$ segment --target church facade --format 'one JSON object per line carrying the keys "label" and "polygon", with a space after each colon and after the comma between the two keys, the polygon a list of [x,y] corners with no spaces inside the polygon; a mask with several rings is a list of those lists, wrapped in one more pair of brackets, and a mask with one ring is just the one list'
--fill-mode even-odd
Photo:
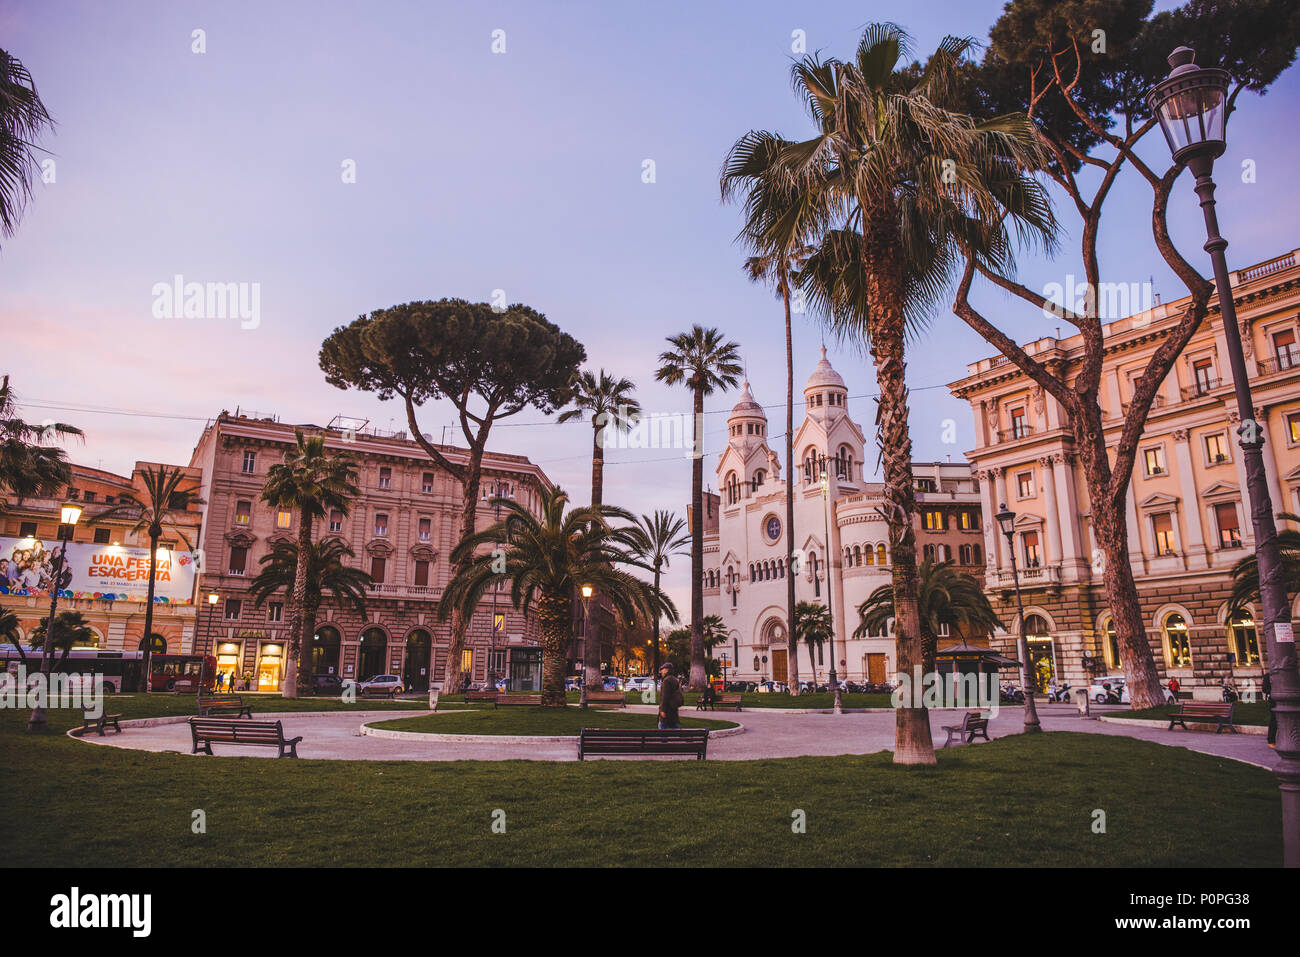
{"label": "church facade", "polygon": [[[799,679],[826,681],[831,663],[845,680],[882,682],[894,676],[896,657],[892,633],[856,638],[858,608],[876,587],[891,583],[891,547],[887,523],[881,515],[883,483],[868,480],[865,468],[866,434],[848,412],[848,388],[826,357],[825,349],[803,392],[805,413],[795,432],[794,529],[786,528],[786,479],[777,453],[769,443],[767,417],[746,384],[728,419],[728,444],[715,465],[719,493],[705,495],[705,615],[719,615],[727,628],[727,641],[713,650],[713,656],[727,663],[727,679],[787,681],[790,655],[797,652]],[[914,463],[918,502],[916,524],[918,559],[952,560],[975,577],[981,576],[985,560],[979,489],[966,463]],[[834,623],[834,646],[792,648],[787,631],[787,576],[794,574],[797,600],[829,605]],[[792,537],[796,554],[795,568],[786,568],[787,541]]]}

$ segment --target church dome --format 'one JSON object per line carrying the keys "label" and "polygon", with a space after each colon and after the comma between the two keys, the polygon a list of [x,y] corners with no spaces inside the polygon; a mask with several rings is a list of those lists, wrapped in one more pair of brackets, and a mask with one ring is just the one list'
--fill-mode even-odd
{"label": "church dome", "polygon": [[762,408],[753,397],[748,380],[743,383],[742,395],[733,408],[730,415],[730,419],[743,418],[756,418],[766,420],[766,416]]}
{"label": "church dome", "polygon": [[821,348],[821,358],[807,382],[804,392],[829,388],[845,390],[846,386],[842,377],[835,371],[827,358],[826,348],[823,344]]}

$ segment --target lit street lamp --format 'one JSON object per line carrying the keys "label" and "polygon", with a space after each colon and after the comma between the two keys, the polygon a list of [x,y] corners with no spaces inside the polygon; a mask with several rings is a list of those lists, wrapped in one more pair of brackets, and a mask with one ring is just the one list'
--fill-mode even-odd
{"label": "lit street lamp", "polygon": [[64,575],[67,564],[67,550],[72,542],[74,530],[83,511],[81,506],[71,501],[61,506],[57,538],[62,544],[53,570],[50,591],[51,598],[42,651],[42,664],[43,688],[38,688],[38,696],[29,718],[28,731],[44,731],[47,724],[45,701],[49,693],[53,649],[55,642],[57,604],[60,590],[64,584]]}
{"label": "lit street lamp", "polygon": [[1000,504],[1000,510],[995,517],[1008,543],[1015,590],[1018,616],[1018,653],[1021,660],[1021,684],[1025,699],[1024,732],[1038,732],[1042,730],[1036,710],[1034,691],[1036,684],[1031,682],[1028,646],[1024,625],[1024,615],[1018,576],[1014,539],[1014,529],[1013,525],[1016,514],[1004,504]]}
{"label": "lit street lamp", "polygon": [[210,592],[207,597],[207,602],[209,609],[204,635],[203,647],[200,653],[200,674],[196,694],[196,698],[202,695],[204,689],[206,672],[206,653],[210,645],[210,636],[212,624],[212,619],[215,613],[215,608],[219,600],[219,595],[215,592]]}
{"label": "lit street lamp", "polygon": [[[583,620],[584,661],[585,659],[586,643],[591,641],[589,615],[589,604],[594,590],[591,585],[585,584],[580,587],[583,611]],[[580,708],[585,709],[588,705],[587,695],[588,691],[586,677],[584,668],[584,678],[580,691]]]}
{"label": "lit street lamp", "polygon": [[1263,458],[1264,426],[1256,421],[1225,253],[1228,243],[1219,233],[1214,197],[1213,162],[1226,151],[1227,88],[1231,79],[1225,70],[1196,67],[1194,50],[1181,45],[1168,56],[1172,72],[1149,92],[1146,101],[1158,119],[1176,164],[1185,164],[1192,170],[1208,236],[1203,248],[1210,254],[1240,422],[1238,428],[1250,505],[1260,588],[1261,606],[1273,710],[1277,723],[1276,750],[1280,760],[1274,769],[1281,789],[1285,867],[1300,867],[1300,681],[1285,580]]}

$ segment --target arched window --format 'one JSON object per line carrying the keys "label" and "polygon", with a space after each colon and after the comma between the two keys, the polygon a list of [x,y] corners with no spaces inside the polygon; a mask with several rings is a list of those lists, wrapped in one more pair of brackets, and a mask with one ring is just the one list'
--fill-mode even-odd
{"label": "arched window", "polygon": [[877,564],[883,565],[887,564],[887,554],[885,545],[882,543],[877,545],[876,550],[876,560]]}
{"label": "arched window", "polygon": [[853,562],[855,566],[862,566],[862,550],[860,545],[855,545],[853,549]]}
{"label": "arched window", "polygon": [[867,565],[871,565],[875,563],[875,554],[873,546],[867,544],[863,549],[863,563]]}
{"label": "arched window", "polygon": [[783,559],[779,559],[777,563],[778,571],[778,577],[784,580],[785,576],[785,567]]}
{"label": "arched window", "polygon": [[1167,667],[1173,668],[1187,668],[1192,666],[1192,662],[1187,625],[1182,615],[1174,611],[1165,616],[1161,627]]}
{"label": "arched window", "polygon": [[756,490],[764,485],[765,478],[765,474],[763,470],[759,470],[755,472],[753,479],[752,488]]}
{"label": "arched window", "polygon": [[972,564],[983,564],[982,547],[978,544],[971,545],[972,555]]}
{"label": "arched window", "polygon": [[1240,666],[1251,666],[1260,664],[1260,656],[1256,626],[1250,615],[1244,612],[1237,612],[1229,617],[1227,622],[1229,650],[1235,655],[1235,665]]}
{"label": "arched window", "polygon": [[749,567],[751,583],[755,582],[757,580],[755,567],[752,563]]}
{"label": "arched window", "polygon": [[725,486],[727,493],[727,500],[728,504],[735,504],[739,502],[741,497],[740,492],[740,484],[734,472],[727,474],[725,482]]}
{"label": "arched window", "polygon": [[167,650],[167,641],[163,636],[157,633],[153,633],[148,639],[142,638],[139,643],[138,648],[141,652],[147,650],[152,654],[165,654]]}
{"label": "arched window", "polygon": [[815,552],[811,552],[809,558],[811,575],[814,586],[814,591],[815,597],[820,597],[820,582],[817,556]]}
{"label": "arched window", "polygon": [[1107,617],[1103,627],[1103,653],[1106,664],[1109,669],[1117,669],[1122,667],[1113,617]]}

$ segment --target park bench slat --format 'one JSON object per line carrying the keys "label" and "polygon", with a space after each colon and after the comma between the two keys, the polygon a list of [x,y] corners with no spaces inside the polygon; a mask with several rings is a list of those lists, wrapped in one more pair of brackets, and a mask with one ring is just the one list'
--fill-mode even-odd
{"label": "park bench slat", "polygon": [[497,694],[495,698],[495,703],[496,707],[509,706],[541,706],[543,697],[539,694],[517,695]]}
{"label": "park bench slat", "polygon": [[973,743],[977,734],[989,741],[988,730],[988,718],[980,712],[967,712],[959,725],[945,726],[941,728],[948,733],[943,747],[947,748],[955,737],[965,738],[964,743]]}
{"label": "park bench slat", "polygon": [[1233,734],[1239,733],[1233,723],[1234,702],[1205,702],[1185,701],[1179,703],[1178,710],[1172,714],[1168,730],[1173,730],[1176,725],[1188,730],[1186,723],[1187,719],[1213,721],[1217,723],[1215,734],[1219,734],[1226,728]]}
{"label": "park bench slat", "polygon": [[83,724],[81,730],[82,735],[93,729],[101,736],[105,736],[107,726],[111,725],[119,735],[122,730],[119,723],[122,714],[116,714],[102,713],[98,718],[89,716],[85,708],[83,710]]}
{"label": "park bench slat", "polygon": [[284,735],[281,721],[267,722],[221,719],[191,718],[189,722],[191,728],[193,743],[192,753],[205,753],[212,756],[211,746],[213,742],[239,745],[272,746],[279,748],[279,757],[289,756],[297,759],[296,745],[303,740],[302,736],[286,739]]}
{"label": "park bench slat", "polygon": [[695,754],[698,760],[705,760],[709,729],[683,729],[665,730],[653,729],[639,730],[587,728],[580,728],[579,745],[579,759],[584,761],[586,754]]}
{"label": "park bench slat", "polygon": [[612,691],[590,691],[586,693],[586,697],[588,704],[614,704],[621,708],[627,708],[626,696],[624,692]]}
{"label": "park bench slat", "polygon": [[241,695],[212,695],[208,696],[200,695],[198,699],[199,716],[204,717],[220,713],[234,713],[252,719],[251,705],[245,705]]}

